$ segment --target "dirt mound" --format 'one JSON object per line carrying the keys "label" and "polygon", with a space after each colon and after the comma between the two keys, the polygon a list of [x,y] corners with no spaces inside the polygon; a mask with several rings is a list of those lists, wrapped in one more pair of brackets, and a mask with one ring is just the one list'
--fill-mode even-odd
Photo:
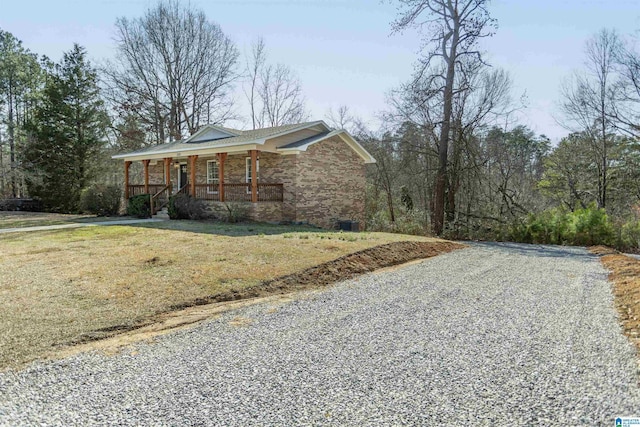
{"label": "dirt mound", "polygon": [[640,351],[640,260],[627,256],[623,255],[612,249],[599,246],[590,248],[591,252],[601,256],[601,262],[610,272],[609,279],[613,285],[613,291],[615,298],[615,303],[624,332]]}
{"label": "dirt mound", "polygon": [[299,290],[309,290],[321,287],[379,269],[431,257],[466,247],[461,244],[447,241],[437,242],[420,242],[406,241],[385,244],[349,254],[336,259],[301,271],[293,274],[283,276],[242,289],[236,289],[172,306],[169,310],[141,320],[133,324],[118,325],[93,331],[82,335],[75,340],[67,344],[75,345],[104,339],[122,333],[146,327],[165,320],[168,314],[193,307],[224,302],[243,300],[290,293]]}
{"label": "dirt mound", "polygon": [[296,273],[276,278],[245,289],[231,291],[196,300],[185,304],[176,305],[171,309],[180,309],[190,306],[243,299],[290,292],[303,289],[310,289],[324,286],[382,268],[405,263],[413,260],[427,258],[465,247],[464,245],[452,242],[396,242],[378,246],[343,256],[334,260],[306,269]]}

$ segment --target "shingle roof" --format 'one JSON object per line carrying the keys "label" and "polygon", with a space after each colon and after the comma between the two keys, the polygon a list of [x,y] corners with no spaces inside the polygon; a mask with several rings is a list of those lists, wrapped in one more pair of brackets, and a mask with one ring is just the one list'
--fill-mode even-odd
{"label": "shingle roof", "polygon": [[282,149],[291,149],[301,147],[313,142],[323,139],[333,131],[326,131],[310,137],[284,145],[277,148]]}
{"label": "shingle roof", "polygon": [[171,142],[148,147],[132,152],[120,155],[117,157],[126,156],[130,156],[142,154],[149,154],[174,150],[197,148],[211,148],[229,145],[237,145],[262,140],[280,134],[297,129],[303,129],[314,125],[324,123],[321,121],[292,124],[279,126],[245,131],[228,128],[223,128],[241,135],[236,136],[192,142],[187,142],[188,138],[184,140]]}

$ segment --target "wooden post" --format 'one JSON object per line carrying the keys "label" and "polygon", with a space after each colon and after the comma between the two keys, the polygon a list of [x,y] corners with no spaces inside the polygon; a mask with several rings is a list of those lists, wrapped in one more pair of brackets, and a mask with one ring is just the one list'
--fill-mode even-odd
{"label": "wooden post", "polygon": [[171,194],[171,163],[172,159],[170,158],[164,158],[165,181],[165,184],[169,186],[169,194]]}
{"label": "wooden post", "polygon": [[228,153],[217,153],[218,163],[218,176],[219,184],[218,193],[220,202],[224,202],[224,164]]}
{"label": "wooden post", "polygon": [[190,192],[191,194],[195,199],[196,195],[196,161],[198,157],[197,155],[191,155],[193,156],[188,156],[189,161],[190,175]]}
{"label": "wooden post", "polygon": [[250,150],[251,160],[251,202],[255,204],[258,200],[257,187],[257,166],[258,150]]}
{"label": "wooden post", "polygon": [[143,163],[144,175],[144,190],[145,194],[149,194],[149,166],[150,160],[143,160],[142,163]]}
{"label": "wooden post", "polygon": [[131,161],[125,161],[124,164],[124,179],[125,189],[124,187],[125,200],[128,200],[130,195],[129,192],[129,170],[131,163]]}

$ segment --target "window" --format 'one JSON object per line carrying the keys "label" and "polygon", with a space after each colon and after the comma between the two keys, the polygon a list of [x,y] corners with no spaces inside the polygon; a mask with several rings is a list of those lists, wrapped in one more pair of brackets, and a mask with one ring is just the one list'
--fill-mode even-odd
{"label": "window", "polygon": [[217,160],[207,160],[207,193],[218,193],[219,175],[219,170]]}
{"label": "window", "polygon": [[[246,183],[251,183],[252,174],[251,167],[251,157],[246,157]],[[256,170],[257,168],[256,174],[258,178],[258,182],[259,180],[259,160],[260,159],[256,160]]]}

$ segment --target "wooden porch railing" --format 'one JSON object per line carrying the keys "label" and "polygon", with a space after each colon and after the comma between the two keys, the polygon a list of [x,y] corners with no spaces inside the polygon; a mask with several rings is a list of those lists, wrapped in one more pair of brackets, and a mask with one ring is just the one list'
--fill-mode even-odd
{"label": "wooden porch railing", "polygon": [[258,201],[272,201],[283,202],[283,184],[258,183]]}
{"label": "wooden porch railing", "polygon": [[[224,183],[224,202],[251,202],[251,183]],[[283,184],[275,183],[258,183],[258,202],[283,202]],[[195,198],[204,200],[219,201],[218,184],[195,184],[196,191]],[[168,201],[170,185],[161,184],[149,184],[149,193],[156,199],[152,199],[153,207],[158,206],[157,200]],[[144,185],[129,185],[129,197],[141,194],[146,194],[144,191]],[[190,185],[188,184],[178,190],[176,194],[189,194]],[[157,209],[161,209],[164,204]]]}
{"label": "wooden porch railing", "polygon": [[145,192],[145,185],[129,185],[129,197],[131,197],[142,194],[156,194],[161,191],[167,185],[163,184],[149,184],[149,188],[148,192]]}
{"label": "wooden porch railing", "polygon": [[219,201],[218,184],[196,184],[195,187],[196,193],[195,197],[198,199],[215,201]]}
{"label": "wooden porch railing", "polygon": [[185,184],[184,186],[179,189],[176,193],[177,194],[189,194],[189,184]]}
{"label": "wooden porch railing", "polygon": [[251,202],[251,184],[247,183],[224,183],[225,199],[226,202]]}
{"label": "wooden porch railing", "polygon": [[[251,202],[251,185],[247,183],[224,183],[224,201],[233,202]],[[283,201],[283,184],[266,184],[258,183],[258,202],[275,201]],[[218,184],[196,184],[196,198],[205,200],[220,201]]]}
{"label": "wooden porch railing", "polygon": [[151,215],[154,215],[165,206],[168,204],[170,195],[171,184],[164,186],[161,190],[156,193],[152,195],[150,193],[150,207]]}

